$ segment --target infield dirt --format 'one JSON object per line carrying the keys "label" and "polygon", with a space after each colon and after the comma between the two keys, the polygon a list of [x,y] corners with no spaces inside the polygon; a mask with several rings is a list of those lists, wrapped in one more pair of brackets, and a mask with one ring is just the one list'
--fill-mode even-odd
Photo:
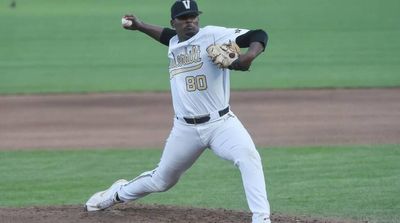
{"label": "infield dirt", "polygon": [[[173,114],[170,93],[130,93],[126,94],[43,95],[22,95],[0,96],[0,150],[27,149],[62,149],[125,148],[162,148],[172,125]],[[248,129],[258,147],[331,145],[372,144],[400,144],[400,88],[387,89],[285,90],[231,92],[231,108]],[[85,213],[80,206],[34,207],[24,208],[0,208],[0,222],[86,222],[90,223],[95,222],[174,222],[178,223],[189,222],[203,223],[210,222],[250,222],[250,214],[246,212],[165,206],[146,206],[135,204],[129,204],[98,213]],[[321,219],[273,214],[273,222],[350,222],[331,219]]]}

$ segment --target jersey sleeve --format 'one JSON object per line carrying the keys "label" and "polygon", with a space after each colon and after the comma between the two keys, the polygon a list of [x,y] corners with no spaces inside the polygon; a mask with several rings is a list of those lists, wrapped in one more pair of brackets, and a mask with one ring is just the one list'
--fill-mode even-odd
{"label": "jersey sleeve", "polygon": [[208,26],[210,27],[207,27],[210,33],[212,33],[212,35],[216,44],[222,44],[227,43],[230,41],[236,42],[235,41],[238,36],[245,34],[250,30],[245,29],[233,28],[229,28],[213,26]]}
{"label": "jersey sleeve", "polygon": [[169,46],[170,39],[176,35],[176,31],[172,29],[168,28],[164,28],[161,34],[160,39],[160,43],[162,43],[164,45]]}
{"label": "jersey sleeve", "polygon": [[268,37],[267,33],[263,30],[259,29],[255,30],[252,30],[246,33],[241,35],[236,38],[236,43],[237,43],[239,47],[245,48],[249,47],[252,42],[258,42],[262,44],[265,51],[265,49],[267,45]]}

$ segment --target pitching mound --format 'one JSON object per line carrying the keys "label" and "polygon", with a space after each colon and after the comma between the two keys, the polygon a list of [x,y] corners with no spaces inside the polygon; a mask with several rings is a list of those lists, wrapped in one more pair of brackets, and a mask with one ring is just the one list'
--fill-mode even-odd
{"label": "pitching mound", "polygon": [[[19,223],[72,223],[70,222],[79,223],[126,223],[130,222],[141,223],[228,223],[236,223],[251,222],[251,214],[248,212],[243,212],[220,209],[187,208],[170,206],[130,204],[128,205],[120,205],[109,210],[98,212],[85,212],[81,206],[63,206],[16,208],[4,208],[0,209],[1,222],[8,223],[8,222]],[[319,219],[304,217],[296,217],[274,214],[273,213],[272,218],[273,223],[346,223],[350,221],[342,221],[327,219]]]}

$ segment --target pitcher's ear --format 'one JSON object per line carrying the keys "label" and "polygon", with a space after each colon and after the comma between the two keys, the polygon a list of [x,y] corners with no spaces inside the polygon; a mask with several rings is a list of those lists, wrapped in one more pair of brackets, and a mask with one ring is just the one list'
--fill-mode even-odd
{"label": "pitcher's ear", "polygon": [[170,23],[171,27],[174,28],[175,28],[174,24],[174,20],[172,19],[171,18]]}

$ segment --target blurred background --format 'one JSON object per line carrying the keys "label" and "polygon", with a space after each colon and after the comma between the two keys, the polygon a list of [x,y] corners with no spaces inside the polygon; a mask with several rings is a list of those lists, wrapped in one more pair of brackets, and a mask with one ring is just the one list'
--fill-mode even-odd
{"label": "blurred background", "polygon": [[[169,89],[166,52],[167,47],[156,43],[143,34],[121,29],[120,20],[125,13],[133,13],[144,21],[169,27],[171,1],[87,0],[0,0],[0,94],[51,92],[98,92],[121,91],[164,91]],[[396,0],[375,1],[371,0],[292,0],[212,1],[198,0],[202,12],[200,26],[213,25],[254,29],[261,28],[267,31],[270,39],[265,55],[257,60],[252,70],[252,78],[248,78],[244,75],[236,75],[232,80],[233,89],[313,88],[330,87],[392,87],[400,85],[400,12],[400,1]]]}

